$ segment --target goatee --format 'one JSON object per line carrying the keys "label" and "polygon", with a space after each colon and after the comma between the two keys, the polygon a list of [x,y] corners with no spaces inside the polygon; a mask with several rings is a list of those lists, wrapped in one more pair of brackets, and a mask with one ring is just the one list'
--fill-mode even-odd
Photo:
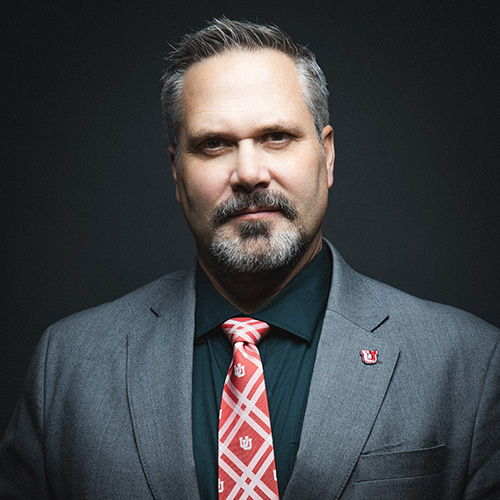
{"label": "goatee", "polygon": [[[285,274],[294,267],[310,244],[310,240],[305,230],[298,222],[297,210],[288,198],[279,191],[256,191],[252,193],[237,193],[217,206],[212,217],[212,231],[210,249],[210,257],[212,264],[220,274],[228,278],[239,275],[266,275]],[[237,212],[253,208],[260,208],[280,211],[286,220],[286,228],[273,229],[273,222],[265,219],[250,219],[241,221],[236,233],[225,225]]]}

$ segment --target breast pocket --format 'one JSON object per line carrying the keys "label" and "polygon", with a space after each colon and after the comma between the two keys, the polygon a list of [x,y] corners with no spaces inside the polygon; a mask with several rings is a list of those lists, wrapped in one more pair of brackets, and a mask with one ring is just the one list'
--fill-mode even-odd
{"label": "breast pocket", "polygon": [[414,500],[423,498],[427,500],[442,499],[442,485],[441,481],[445,458],[445,445],[440,445],[435,447],[401,452],[379,453],[361,455],[357,465],[355,486],[356,498],[365,498],[385,500],[396,499]]}

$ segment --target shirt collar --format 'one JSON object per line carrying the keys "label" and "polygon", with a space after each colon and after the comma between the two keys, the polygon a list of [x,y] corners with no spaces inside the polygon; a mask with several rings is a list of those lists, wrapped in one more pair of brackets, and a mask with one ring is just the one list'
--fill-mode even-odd
{"label": "shirt collar", "polygon": [[[252,314],[252,318],[261,320],[280,328],[297,336],[310,343],[319,322],[323,317],[329,293],[332,271],[331,256],[326,244],[322,249],[285,287],[279,294],[257,311]],[[196,340],[228,319],[237,316],[246,316],[217,292],[198,264],[196,275],[196,307],[195,336]]]}

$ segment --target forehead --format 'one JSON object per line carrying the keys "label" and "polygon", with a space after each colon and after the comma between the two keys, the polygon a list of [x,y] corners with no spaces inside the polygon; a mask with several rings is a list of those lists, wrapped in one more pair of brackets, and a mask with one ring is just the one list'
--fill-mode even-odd
{"label": "forehead", "polygon": [[181,124],[181,134],[183,129],[188,131],[199,128],[223,127],[240,128],[262,125],[266,122],[281,122],[289,120],[305,126],[313,125],[312,117],[305,102],[295,63],[290,57],[278,51],[270,49],[252,51],[242,50],[232,50],[194,64],[185,73],[182,96],[183,118]]}

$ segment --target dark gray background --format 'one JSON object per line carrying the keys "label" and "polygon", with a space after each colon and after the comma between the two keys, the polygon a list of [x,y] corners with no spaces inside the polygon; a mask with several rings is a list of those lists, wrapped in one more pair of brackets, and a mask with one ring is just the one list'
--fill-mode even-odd
{"label": "dark gray background", "polygon": [[499,133],[496,68],[498,61],[496,2],[441,2],[375,1],[286,2],[184,1],[83,1],[75,2],[3,2],[1,94],[2,152],[2,314],[0,356],[0,434],[12,412],[33,348],[46,326],[62,317],[119,296],[167,272],[190,263],[195,255],[193,242],[174,197],[159,103],[160,81],[169,42],[176,43],[183,34],[217,15],[276,23],[314,51],[329,80],[337,153],[334,184],[325,232],[355,269],[416,295],[462,308],[500,326],[498,248],[500,173],[497,160]]}

